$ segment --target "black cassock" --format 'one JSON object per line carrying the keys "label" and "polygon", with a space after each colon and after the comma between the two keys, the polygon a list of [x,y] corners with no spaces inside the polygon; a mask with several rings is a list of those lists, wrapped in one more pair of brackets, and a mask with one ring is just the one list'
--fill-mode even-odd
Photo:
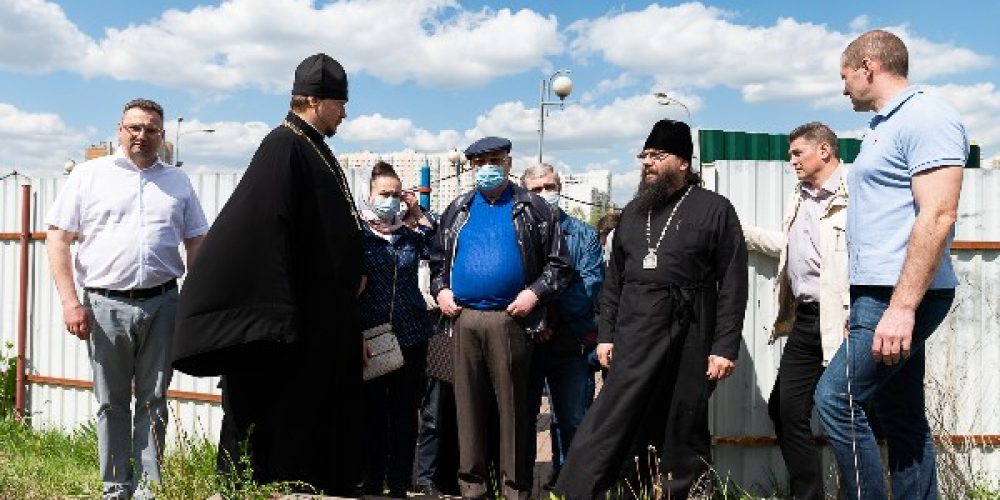
{"label": "black cassock", "polygon": [[[685,498],[695,480],[706,471],[711,460],[707,402],[716,384],[707,379],[707,358],[710,353],[735,361],[738,355],[747,296],[747,251],[738,217],[728,199],[694,185],[677,211],[657,252],[655,269],[644,269],[643,262],[647,254],[647,211],[638,211],[634,202],[625,207],[613,238],[613,248],[599,302],[599,342],[612,342],[614,347],[611,365],[604,387],[578,430],[555,490],[573,500],[595,498],[619,484],[624,497],[649,487],[650,471],[658,472],[673,498]],[[650,240],[654,247],[670,214],[683,193],[683,189],[672,195],[665,206],[653,210],[650,226]]]}
{"label": "black cassock", "polygon": [[361,268],[360,228],[343,172],[319,132],[290,112],[283,125],[270,132],[260,145],[242,179],[213,224],[184,283],[179,299],[174,346],[174,368],[195,376],[222,375],[224,417],[220,437],[219,472],[229,472],[234,465],[241,470],[241,441],[249,443],[254,479],[261,482],[303,481],[328,494],[350,496],[360,478],[362,347],[356,298]]}

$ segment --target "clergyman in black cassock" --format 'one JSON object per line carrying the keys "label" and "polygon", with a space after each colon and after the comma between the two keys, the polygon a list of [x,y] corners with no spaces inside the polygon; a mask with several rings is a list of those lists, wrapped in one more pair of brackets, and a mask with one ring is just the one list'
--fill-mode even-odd
{"label": "clergyman in black cassock", "polygon": [[224,417],[220,437],[218,464],[221,474],[246,470],[241,460],[247,444],[253,478],[258,482],[295,481],[309,484],[301,490],[351,497],[360,479],[362,346],[356,298],[361,280],[361,236],[359,219],[343,171],[323,138],[332,135],[346,114],[347,82],[342,66],[330,57],[319,53],[304,60],[296,70],[290,114],[264,138],[245,173],[210,230],[200,256],[184,284],[179,301],[174,350],[174,368],[195,376],[222,375]]}
{"label": "clergyman in black cassock", "polygon": [[624,208],[613,239],[611,256],[599,302],[598,357],[609,370],[605,385],[580,426],[555,489],[556,493],[572,500],[596,498],[606,492],[627,496],[651,494],[657,481],[672,498],[686,498],[695,483],[704,476],[711,461],[707,403],[717,381],[731,374],[738,354],[747,295],[747,251],[737,215],[728,199],[698,186],[700,178],[689,169],[693,145],[687,124],[663,119],[655,125],[642,153],[642,175],[638,196]]}

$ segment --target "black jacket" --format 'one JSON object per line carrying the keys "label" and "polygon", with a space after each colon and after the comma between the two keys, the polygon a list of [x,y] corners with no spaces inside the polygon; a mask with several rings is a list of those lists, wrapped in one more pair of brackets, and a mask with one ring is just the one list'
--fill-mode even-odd
{"label": "black jacket", "polygon": [[[533,290],[540,302],[528,315],[523,323],[527,331],[533,335],[545,327],[545,308],[540,306],[556,297],[566,288],[572,277],[571,259],[563,237],[557,213],[552,210],[542,198],[512,183],[514,201],[512,211],[514,226],[523,265],[525,287]],[[462,228],[469,218],[471,203],[477,191],[473,190],[460,196],[449,205],[441,215],[437,232],[430,249],[431,293],[435,298],[442,289],[451,288],[451,269],[455,254],[457,238]],[[446,327],[450,329],[450,322],[444,322]]]}

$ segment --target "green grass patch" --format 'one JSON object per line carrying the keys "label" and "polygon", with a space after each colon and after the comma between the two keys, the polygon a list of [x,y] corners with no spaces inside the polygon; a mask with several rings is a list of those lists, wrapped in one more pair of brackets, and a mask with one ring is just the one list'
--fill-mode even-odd
{"label": "green grass patch", "polygon": [[67,497],[91,498],[100,496],[101,488],[98,473],[97,446],[96,432],[93,425],[86,425],[70,435],[56,430],[38,431],[23,423],[5,418],[0,420],[0,498],[18,498],[25,499]]}

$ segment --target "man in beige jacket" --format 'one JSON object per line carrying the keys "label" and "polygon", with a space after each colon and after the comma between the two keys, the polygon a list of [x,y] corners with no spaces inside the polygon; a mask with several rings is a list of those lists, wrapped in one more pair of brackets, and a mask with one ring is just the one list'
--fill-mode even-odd
{"label": "man in beige jacket", "polygon": [[769,412],[788,471],[792,497],[798,499],[824,498],[819,449],[813,441],[810,423],[813,406],[813,395],[819,376],[842,342],[849,303],[849,291],[846,243],[846,210],[848,201],[845,170],[841,166],[836,135],[824,123],[810,122],[791,131],[789,151],[792,165],[800,182],[790,196],[781,232],[766,231],[752,226],[743,227],[748,249],[780,259],[775,290],[778,311],[771,337],[772,342],[779,337],[787,336],[778,374],[769,402]]}

